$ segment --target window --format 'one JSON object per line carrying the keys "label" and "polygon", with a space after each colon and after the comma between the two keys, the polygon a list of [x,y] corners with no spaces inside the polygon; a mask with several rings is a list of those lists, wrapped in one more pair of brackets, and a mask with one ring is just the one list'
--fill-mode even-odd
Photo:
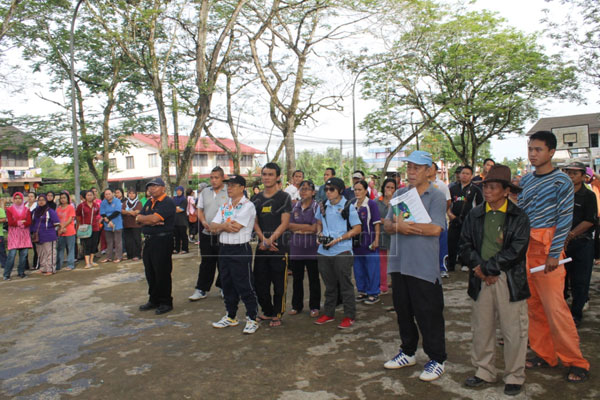
{"label": "window", "polygon": [[158,154],[156,153],[151,153],[153,154],[148,154],[148,167],[150,168],[154,168],[158,167]]}
{"label": "window", "polygon": [[134,157],[132,156],[127,156],[126,159],[126,169],[134,169]]}
{"label": "window", "polygon": [[229,166],[230,159],[228,155],[226,154],[218,154],[216,158],[216,161],[217,165],[224,166]]}
{"label": "window", "polygon": [[194,154],[192,161],[192,166],[195,167],[208,166],[208,155],[206,154]]}
{"label": "window", "polygon": [[117,163],[115,158],[109,158],[109,168],[114,170],[115,169],[117,168]]}
{"label": "window", "polygon": [[251,155],[243,155],[241,156],[240,165],[242,167],[253,167],[253,156]]}
{"label": "window", "polygon": [[12,151],[8,151],[6,150],[1,152],[1,163],[2,167],[28,167],[29,165],[27,152],[19,153]]}

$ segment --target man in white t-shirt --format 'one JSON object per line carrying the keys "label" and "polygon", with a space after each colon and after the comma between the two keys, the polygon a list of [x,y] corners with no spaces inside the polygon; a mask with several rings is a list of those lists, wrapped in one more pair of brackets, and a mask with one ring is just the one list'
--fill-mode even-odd
{"label": "man in white t-shirt", "polygon": [[291,183],[286,187],[284,191],[290,195],[293,204],[295,204],[300,198],[299,190],[300,184],[304,179],[304,173],[300,170],[296,170],[293,174]]}
{"label": "man in white t-shirt", "polygon": [[[444,194],[447,204],[446,210],[447,212],[451,205],[451,197],[449,189],[445,182],[438,178],[438,173],[439,169],[436,163],[433,163],[430,169],[428,177],[433,186]],[[448,233],[447,227],[440,233],[440,245],[439,247],[440,251],[439,256],[441,277],[448,278],[449,276],[446,265],[448,254]]]}
{"label": "man in white t-shirt", "polygon": [[252,277],[252,251],[250,243],[256,215],[255,205],[243,195],[246,185],[245,178],[238,175],[231,175],[226,182],[229,199],[224,205],[220,206],[210,225],[210,231],[214,234],[219,234],[219,270],[225,305],[227,313],[221,320],[212,324],[216,328],[224,328],[239,325],[236,316],[239,300],[242,300],[246,308],[246,325],[243,331],[244,334],[253,334],[259,326],[256,320],[258,313],[258,303]]}

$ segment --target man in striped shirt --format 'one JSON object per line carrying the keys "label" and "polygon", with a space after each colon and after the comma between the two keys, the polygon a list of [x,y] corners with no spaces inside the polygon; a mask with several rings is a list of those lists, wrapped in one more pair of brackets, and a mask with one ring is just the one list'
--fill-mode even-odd
{"label": "man in striped shirt", "polygon": [[[531,295],[528,300],[529,330],[529,342],[535,356],[527,361],[526,367],[557,366],[559,358],[570,369],[566,380],[573,382],[585,380],[588,376],[589,362],[583,358],[579,345],[579,337],[569,309],[563,296],[565,269],[559,263],[572,222],[574,194],[572,182],[566,174],[553,167],[552,158],[556,150],[557,140],[553,133],[548,131],[538,131],[531,136],[528,145],[528,156],[532,165],[536,168],[535,172],[524,176],[520,182],[523,190],[519,196],[518,204],[528,215],[531,227],[529,247],[527,253],[527,272]],[[545,270],[541,272],[531,273],[529,269],[545,264]]]}

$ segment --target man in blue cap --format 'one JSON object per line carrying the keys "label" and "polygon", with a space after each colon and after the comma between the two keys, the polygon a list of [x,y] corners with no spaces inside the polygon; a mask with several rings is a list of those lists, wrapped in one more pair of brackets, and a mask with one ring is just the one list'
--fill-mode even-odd
{"label": "man in blue cap", "polygon": [[172,269],[173,234],[176,208],[172,199],[165,194],[165,182],[159,177],[153,179],[146,184],[146,189],[152,197],[146,203],[136,218],[136,222],[141,225],[144,236],[143,260],[146,278],[149,286],[149,299],[147,303],[139,307],[140,311],[154,310],[157,315],[167,313],[173,309],[173,303],[171,295],[172,287],[171,275]]}
{"label": "man in blue cap", "polygon": [[397,204],[391,208],[384,222],[384,230],[391,234],[391,247],[389,253],[388,271],[392,278],[392,293],[402,345],[398,354],[383,365],[388,369],[396,369],[416,365],[415,357],[420,333],[423,339],[423,350],[430,358],[419,377],[422,381],[432,381],[440,377],[444,372],[444,363],[447,357],[445,347],[445,330],[443,312],[444,304],[438,260],[439,246],[439,237],[445,226],[446,202],[445,196],[429,182],[428,175],[432,166],[431,154],[424,151],[415,151],[401,160],[407,162],[407,173],[409,186],[396,191],[395,198],[415,188],[431,220],[429,223],[419,223],[405,220]]}

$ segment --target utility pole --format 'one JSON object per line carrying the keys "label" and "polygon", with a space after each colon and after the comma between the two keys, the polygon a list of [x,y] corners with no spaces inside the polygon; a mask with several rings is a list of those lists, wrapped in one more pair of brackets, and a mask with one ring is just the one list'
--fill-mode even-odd
{"label": "utility pole", "polygon": [[[69,48],[70,52],[70,79],[71,91],[72,125],[71,127],[73,151],[74,183],[74,199],[77,205],[79,203],[80,183],[79,158],[78,149],[77,124],[77,110],[75,82],[74,63],[74,33],[76,17],[80,6],[83,0],[79,0],[74,10],[71,23]],[[108,160],[103,160],[103,162],[108,162]]]}
{"label": "utility pole", "polygon": [[340,163],[339,167],[340,171],[340,177],[343,181],[343,142],[340,138]]}

